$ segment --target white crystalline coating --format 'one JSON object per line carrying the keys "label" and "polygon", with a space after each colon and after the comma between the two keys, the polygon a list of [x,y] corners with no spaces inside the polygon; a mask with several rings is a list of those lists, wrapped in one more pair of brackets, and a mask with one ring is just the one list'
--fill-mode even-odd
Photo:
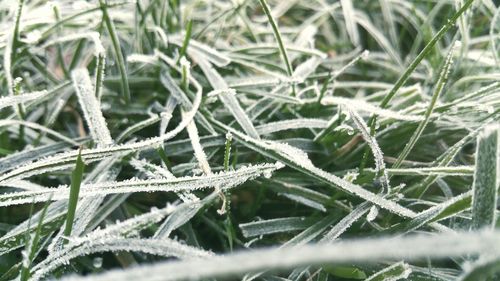
{"label": "white crystalline coating", "polygon": [[[415,217],[413,219],[412,225],[407,230],[413,230],[427,223],[438,216],[444,213],[451,208],[452,208],[458,204],[462,204],[468,201],[472,196],[472,191],[468,191],[461,194],[443,202],[431,207],[426,210],[421,212]],[[460,213],[462,210],[458,209],[458,210],[454,212],[450,212],[445,216],[441,217],[442,220],[454,214]],[[445,230],[445,232],[452,232],[451,230]]]}
{"label": "white crystalline coating", "polygon": [[[222,93],[218,95],[220,99],[225,106],[232,114],[236,120],[248,135],[249,134],[251,137],[259,139],[260,137],[248,116],[242,108],[235,96],[230,94]],[[201,69],[214,90],[227,89],[229,88],[227,83],[222,77],[205,58],[204,56],[197,52],[192,50],[192,48],[188,48],[188,52],[198,64]]]}
{"label": "white crystalline coating", "polygon": [[383,280],[381,279],[382,277],[384,281],[389,281],[406,280],[412,272],[410,265],[402,261],[401,261],[385,268],[377,272],[366,279],[364,280],[366,281]]}
{"label": "white crystalline coating", "polygon": [[326,234],[324,236],[320,241],[320,243],[332,243],[343,233],[355,222],[361,218],[370,208],[370,205],[366,203],[363,203],[356,208],[343,218]]}
{"label": "white crystalline coating", "polygon": [[189,62],[185,56],[182,56],[180,60],[180,63],[181,67],[186,67],[184,68],[190,69],[191,67],[191,63]]}
{"label": "white crystalline coating", "polygon": [[375,220],[378,215],[379,210],[378,209],[376,206],[372,206],[370,209],[369,213],[367,215],[366,220],[369,222],[373,221],[374,220]]}
{"label": "white crystalline coating", "polygon": [[[139,142],[116,145],[104,148],[86,149],[81,150],[81,154],[86,163],[99,160],[120,152],[135,152],[156,147],[165,141],[172,138],[182,131],[194,117],[201,103],[202,95],[202,88],[194,78],[191,82],[197,90],[192,109],[186,113],[186,118],[181,121],[174,129],[165,134]],[[76,158],[79,153],[78,149],[73,151],[60,153],[37,161],[33,163],[25,163],[10,172],[0,175],[0,183],[9,180],[24,178],[36,174],[65,169],[73,166]]]}
{"label": "white crystalline coating", "polygon": [[199,258],[211,256],[211,253],[186,246],[165,237],[160,240],[140,239],[131,238],[134,233],[162,220],[167,215],[171,215],[177,211],[179,207],[168,204],[165,208],[160,209],[152,208],[149,213],[145,213],[109,226],[103,229],[97,229],[81,237],[73,237],[69,238],[69,242],[62,248],[49,252],[49,256],[45,260],[38,264],[33,269],[35,272],[35,280],[44,276],[61,265],[66,264],[72,259],[76,257],[98,252],[109,251],[135,251],[164,256],[172,256],[180,258]]}
{"label": "white crystalline coating", "polygon": [[[295,46],[303,48],[314,47],[315,43],[315,36],[317,35],[318,31],[318,27],[312,24],[310,24],[303,28],[302,30],[298,35],[294,41]],[[290,61],[294,61],[299,55],[300,57],[300,53],[293,52],[289,54],[289,57]],[[318,52],[318,57],[324,59],[328,56],[325,54],[320,51],[316,49],[313,49]],[[290,49],[292,44],[287,44],[287,48]],[[293,6],[293,1],[290,2]]]}
{"label": "white crystalline coating", "polygon": [[315,71],[322,61],[320,58],[316,57],[311,57],[311,58],[307,60],[303,63],[297,66],[294,71],[292,75],[293,79],[295,79],[302,82],[303,81],[311,74]]}
{"label": "white crystalline coating", "polygon": [[364,50],[361,55],[361,59],[367,59],[369,57],[370,53],[370,51],[368,50]]}
{"label": "white crystalline coating", "polygon": [[78,143],[71,139],[55,131],[44,126],[37,124],[39,123],[27,122],[29,121],[15,120],[7,119],[5,120],[0,120],[0,127],[5,127],[15,125],[21,125],[30,128],[38,130],[44,132],[70,144],[74,145],[78,145]]}
{"label": "white crystalline coating", "polygon": [[297,163],[300,163],[301,166],[306,167],[314,166],[307,154],[303,151],[286,143],[284,143],[273,141],[263,141],[263,143],[267,148],[271,150],[278,151],[283,155]]}
{"label": "white crystalline coating", "polygon": [[200,200],[197,196],[192,193],[188,192],[181,192],[177,194],[181,200],[185,203],[190,203],[199,202]]}
{"label": "white crystalline coating", "polygon": [[166,103],[164,111],[160,114],[161,119],[160,126],[160,136],[164,135],[168,126],[168,125],[173,117],[173,112],[175,109],[177,105],[177,101],[176,100],[173,96],[169,96],[169,97]]}
{"label": "white crystalline coating", "polygon": [[269,78],[266,76],[260,77],[262,76],[254,76],[252,77],[247,77],[243,79],[233,79],[229,84],[230,87],[235,88],[249,87],[270,86],[288,86],[292,84],[298,83],[301,81],[292,77],[287,77]]}
{"label": "white crystalline coating", "polygon": [[114,144],[107,126],[100,107],[100,103],[95,94],[94,88],[90,79],[89,72],[85,69],[78,69],[73,71],[71,75],[78,98],[80,104],[91,135],[98,147],[106,147]]}
{"label": "white crystalline coating", "polygon": [[383,154],[374,136],[370,132],[370,130],[367,125],[359,114],[355,111],[349,109],[349,113],[352,119],[356,125],[359,129],[363,138],[367,143],[372,151],[372,153],[375,159],[376,168],[382,182],[384,189],[388,192],[389,186],[389,178],[387,173],[385,164]]}
{"label": "white crystalline coating", "polygon": [[255,221],[252,222],[239,224],[239,228],[240,228],[244,237],[248,238],[277,233],[284,232],[288,232],[292,231],[301,230],[311,225],[311,223],[306,221],[305,217],[286,217],[284,218],[278,218],[265,220]]}
{"label": "white crystalline coating", "polygon": [[59,114],[62,110],[66,103],[66,100],[64,99],[59,98],[56,102],[55,105],[55,107],[49,115],[46,122],[47,126],[51,126],[56,120]]}
{"label": "white crystalline coating", "polygon": [[[284,162],[289,166],[304,172],[323,182],[333,186],[351,194],[355,195],[395,214],[405,217],[412,218],[416,216],[415,212],[381,196],[373,193],[357,185],[344,180],[313,165],[304,151],[286,144],[270,141],[264,141],[255,139],[221,123],[218,123],[219,126],[232,133],[234,137],[241,141],[247,142],[249,146],[254,147],[263,154]],[[443,228],[435,224],[432,224],[440,229]]]}
{"label": "white crystalline coating", "polygon": [[279,195],[283,196],[291,200],[308,207],[318,210],[322,212],[326,212],[327,210],[323,204],[319,203],[304,197],[286,193],[280,193]]}
{"label": "white crystalline coating", "polygon": [[391,168],[387,169],[387,172],[392,175],[426,175],[449,176],[472,176],[474,172],[474,166],[459,166],[443,167],[437,166],[439,167],[426,167],[404,168],[393,169]]}
{"label": "white crystalline coating", "polygon": [[157,239],[161,239],[169,237],[172,231],[183,225],[196,215],[200,210],[203,207],[207,204],[213,201],[214,199],[219,197],[220,192],[214,192],[201,200],[192,201],[187,201],[177,206],[176,208],[165,220],[158,228],[153,237],[153,238]]}
{"label": "white crystalline coating", "polygon": [[185,75],[187,80],[189,80],[189,78],[191,75],[190,71],[191,69],[191,63],[187,60],[185,56],[182,56],[180,60],[181,70],[183,74],[183,76]]}
{"label": "white crystalline coating", "polygon": [[35,92],[9,96],[0,97],[0,109],[7,107],[12,106],[30,101],[41,99],[45,97],[50,95],[51,93],[44,90],[43,91],[39,91]]}
{"label": "white crystalline coating", "polygon": [[463,281],[478,280],[483,278],[485,273],[487,274],[490,273],[497,272],[498,264],[500,258],[500,254],[496,253],[491,254],[481,254],[477,260],[473,261],[466,261],[462,266],[463,271],[461,275],[455,280],[459,281]]}
{"label": "white crystalline coating", "polygon": [[[212,172],[205,153],[202,146],[201,147],[200,140],[198,130],[194,121],[191,121],[187,126],[187,130],[194,152],[196,158],[200,167],[205,174],[208,175],[212,174]],[[184,112],[182,112],[182,116],[184,117]]]}
{"label": "white crystalline coating", "polygon": [[104,237],[115,236],[122,236],[126,237],[130,232],[141,230],[148,226],[149,226],[160,221],[177,210],[178,206],[173,205],[169,203],[167,206],[161,209],[151,209],[150,212],[144,213],[117,223],[107,226],[103,229],[99,229],[95,230],[88,234],[83,237],[79,238],[74,241],[75,245],[81,243],[84,241],[97,240]]}
{"label": "white crystalline coating", "polygon": [[[296,39],[297,44],[287,43],[286,48],[291,51],[309,55],[319,57],[323,59],[327,58],[327,55],[320,50],[308,47],[302,47]],[[255,43],[245,42],[245,44],[238,46],[229,48],[231,52],[238,52],[246,50],[265,49],[276,50],[276,44],[272,43],[264,43],[266,42],[259,43]],[[311,34],[307,34],[307,26],[302,33],[298,35],[297,40],[303,34],[307,36],[311,36]],[[293,52],[288,56],[293,58]],[[300,41],[302,43],[306,43],[308,42]],[[237,59],[232,59],[235,60]]]}
{"label": "white crystalline coating", "polygon": [[497,221],[496,217],[498,190],[500,183],[500,124],[493,124],[485,127],[479,134],[477,138],[477,142],[475,160],[475,164],[476,168],[474,174],[472,205],[472,228],[477,229],[486,228],[491,229],[495,227]]}
{"label": "white crystalline coating", "polygon": [[[13,24],[12,27],[6,34],[7,39],[5,43],[3,62],[4,71],[3,71],[7,86],[9,96],[14,96],[14,80],[12,74],[12,60],[14,49],[13,49],[17,39],[16,37],[20,34],[15,34],[16,30],[17,24]],[[15,15],[15,22],[21,22],[21,12],[25,1],[19,1],[16,6]],[[13,7],[14,5],[10,6]]]}
{"label": "white crystalline coating", "polygon": [[353,135],[354,133],[354,128],[353,128],[350,126],[346,124],[342,124],[338,126],[337,126],[332,130],[335,131],[341,131],[345,130],[346,131],[348,135]]}
{"label": "white crystalline coating", "polygon": [[281,131],[294,129],[309,128],[325,128],[328,126],[328,122],[324,120],[320,119],[306,118],[297,118],[299,119],[283,120],[274,122],[270,122],[256,127],[256,130],[262,135],[269,134]]}
{"label": "white crystalline coating", "polygon": [[346,23],[346,29],[352,43],[356,46],[358,46],[359,42],[359,32],[357,26],[354,8],[351,0],[342,0],[340,1],[344,17],[345,25]]}
{"label": "white crystalline coating", "polygon": [[159,178],[172,179],[176,177],[171,173],[171,172],[164,168],[160,166],[158,166],[143,159],[139,159],[133,158],[130,160],[130,164],[135,168],[148,175],[149,177],[158,179]]}
{"label": "white crystalline coating", "polygon": [[136,123],[135,124],[130,126],[125,130],[117,137],[116,138],[116,142],[120,143],[130,135],[138,131],[143,128],[150,126],[161,120],[161,116],[156,114],[149,118]]}
{"label": "white crystalline coating", "polygon": [[10,187],[24,190],[39,191],[45,189],[45,187],[35,183],[29,181],[23,180],[15,180],[17,181],[13,181],[6,183],[2,183],[2,186]]}
{"label": "white crystalline coating", "polygon": [[157,64],[158,62],[158,57],[155,55],[151,55],[135,54],[131,54],[127,56],[127,62],[134,63],[138,63]]}
{"label": "white crystalline coating", "polygon": [[100,34],[97,32],[85,32],[83,33],[78,33],[60,37],[51,41],[46,42],[42,47],[42,48],[46,48],[52,45],[53,45],[65,42],[72,41],[84,38],[90,39],[94,44],[94,55],[97,57],[101,56],[104,57],[106,56],[106,52],[101,40],[100,39]]}
{"label": "white crystalline coating", "polygon": [[[70,237],[64,238],[64,227],[61,227],[58,233],[52,240],[47,248],[50,256],[57,251],[61,250],[64,246],[64,242],[68,239],[72,239],[81,235],[89,225],[90,221],[94,219],[105,196],[99,195],[80,199],[78,203]],[[123,154],[118,154],[99,162],[90,173],[88,173],[83,181],[84,184],[89,183],[94,183],[113,180],[115,179],[119,172],[113,169],[110,169],[112,165],[124,156]]]}
{"label": "white crystalline coating", "polygon": [[29,254],[27,250],[26,249],[21,251],[22,257],[22,265],[24,268],[28,268],[30,264],[29,258]]}
{"label": "white crystalline coating", "polygon": [[[197,41],[191,38],[189,42],[189,46],[188,53],[192,50],[203,55],[205,59],[206,59],[211,63],[219,67],[223,67],[227,65],[231,62],[231,59],[226,55],[211,47],[207,45]],[[179,36],[172,36],[168,39],[174,44],[181,46],[183,45],[183,37]]]}
{"label": "white crystalline coating", "polygon": [[[106,182],[91,184],[83,184],[80,191],[79,196],[82,198],[100,195],[139,192],[153,192],[157,191],[172,192],[182,192],[214,187],[221,187],[224,189],[232,188],[266,173],[270,173],[280,168],[282,165],[278,164],[263,164],[243,167],[235,171],[221,172],[202,176],[182,177],[171,179],[151,179],[147,180],[131,179],[123,181]],[[68,186],[61,186],[56,188],[51,188],[40,191],[24,191],[0,195],[0,206],[5,206],[35,202],[43,202],[49,200],[58,200],[67,199],[69,195],[69,190]]]}
{"label": "white crystalline coating", "polygon": [[95,257],[92,262],[93,267],[96,268],[101,268],[103,263],[103,258],[101,257]]}
{"label": "white crystalline coating", "polygon": [[126,251],[139,252],[167,257],[174,257],[188,260],[192,260],[206,258],[213,256],[213,254],[181,243],[171,239],[165,238],[161,240],[151,239],[129,238],[125,238],[114,236],[108,236],[100,239],[92,240],[88,240],[69,250],[63,251],[52,257],[49,263],[47,259],[33,268],[34,272],[31,280],[39,280],[54,270],[63,265],[69,264],[70,260],[79,257],[101,252],[109,252]]}
{"label": "white crystalline coating", "polygon": [[35,31],[32,31],[27,34],[26,33],[26,38],[24,41],[25,43],[30,44],[34,44],[38,42],[41,38],[42,37],[42,33],[38,30],[33,30]]}
{"label": "white crystalline coating", "polygon": [[324,105],[341,105],[346,107],[351,108],[357,111],[362,111],[371,113],[383,117],[397,120],[417,122],[423,120],[423,117],[390,110],[386,109],[382,109],[367,102],[362,100],[356,99],[352,99],[340,97],[333,97],[329,96],[323,98],[321,102]]}
{"label": "white crystalline coating", "polygon": [[205,95],[208,97],[212,97],[217,96],[222,94],[226,94],[235,95],[237,94],[235,89],[231,88],[228,88],[224,89],[218,89],[211,91]]}
{"label": "white crystalline coating", "polygon": [[[331,244],[318,244],[281,248],[267,248],[241,252],[213,257],[201,260],[173,262],[168,261],[126,269],[114,270],[98,275],[93,275],[91,281],[121,280],[126,281],[138,280],[145,276],[161,276],[162,281],[177,280],[197,280],[231,276],[241,276],[249,272],[261,272],[267,270],[278,270],[291,269],[309,265],[337,264],[371,262],[377,262],[383,259],[395,259],[408,261],[421,260],[427,258],[444,258],[459,257],[470,254],[498,253],[500,249],[500,231],[491,231],[489,232],[465,232],[449,234],[420,235],[349,240]],[[61,279],[65,281],[73,281],[88,280],[88,276],[83,277],[72,276]]]}

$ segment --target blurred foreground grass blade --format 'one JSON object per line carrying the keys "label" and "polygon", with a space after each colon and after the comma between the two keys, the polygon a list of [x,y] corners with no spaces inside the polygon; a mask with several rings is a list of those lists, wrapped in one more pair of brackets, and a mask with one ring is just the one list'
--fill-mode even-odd
{"label": "blurred foreground grass blade", "polygon": [[[114,270],[98,275],[91,276],[93,281],[123,280],[140,279],[147,275],[152,276],[162,276],[162,280],[204,280],[210,278],[225,278],[245,275],[247,273],[268,270],[280,270],[291,269],[307,265],[339,264],[375,261],[388,258],[393,259],[420,260],[425,257],[442,258],[458,257],[467,254],[476,254],[480,252],[494,253],[500,251],[500,232],[481,232],[428,235],[417,235],[409,237],[394,237],[359,239],[324,245],[310,245],[297,247],[269,248],[217,256],[209,259],[172,262],[160,262],[153,265],[148,265],[122,270]],[[61,280],[70,281],[83,281],[85,277],[69,277]],[[166,276],[164,272],[170,272]]]}

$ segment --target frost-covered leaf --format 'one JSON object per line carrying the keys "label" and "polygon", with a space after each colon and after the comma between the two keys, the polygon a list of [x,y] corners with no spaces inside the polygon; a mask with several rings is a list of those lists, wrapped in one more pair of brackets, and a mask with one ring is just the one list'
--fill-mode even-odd
{"label": "frost-covered leaf", "polygon": [[398,262],[383,269],[372,275],[366,279],[364,280],[367,281],[390,281],[405,280],[408,278],[412,271],[411,267],[406,263],[404,262]]}
{"label": "frost-covered leaf", "polygon": [[[345,241],[327,245],[311,245],[296,247],[274,248],[249,251],[216,257],[199,261],[164,262],[153,265],[147,265],[126,270],[113,270],[100,275],[91,276],[93,281],[115,280],[132,280],[146,276],[150,276],[152,281],[156,277],[161,276],[162,280],[203,279],[208,278],[227,277],[236,275],[240,276],[246,273],[272,269],[276,270],[294,268],[306,265],[335,264],[368,261],[375,261],[386,258],[412,260],[421,259],[426,257],[441,258],[457,257],[465,254],[486,253],[492,253],[499,250],[496,245],[500,245],[500,235],[496,232],[472,232],[472,233],[425,235],[419,235],[408,237],[373,238]],[[83,280],[82,277],[67,277],[62,280]],[[170,272],[166,276],[164,272]]]}
{"label": "frost-covered leaf", "polygon": [[500,126],[496,125],[492,125],[486,127],[479,135],[477,140],[476,159],[476,168],[474,176],[472,203],[472,228],[477,229],[484,227],[492,228],[496,225],[497,196],[500,183]]}
{"label": "frost-covered leaf", "polygon": [[310,226],[311,226],[311,221],[303,217],[287,217],[285,218],[281,218],[250,222],[241,224],[239,226],[242,232],[243,236],[247,238],[252,237],[282,232],[288,232],[292,231],[301,230]]}
{"label": "frost-covered leaf", "polygon": [[102,114],[100,103],[95,95],[95,91],[91,81],[87,69],[77,69],[72,72],[72,78],[76,92],[88,126],[91,134],[98,147],[105,147],[111,145],[113,142],[105,120]]}
{"label": "frost-covered leaf", "polygon": [[[156,191],[173,192],[177,192],[192,191],[212,187],[219,187],[222,189],[228,189],[239,185],[260,175],[270,176],[272,172],[282,167],[282,163],[265,164],[243,167],[235,171],[223,172],[202,176],[182,177],[171,179],[152,179],[146,180],[132,179],[116,182],[105,182],[81,185],[80,197],[90,197],[98,195],[102,195],[137,192],[152,192]],[[50,200],[59,200],[67,198],[69,191],[68,186],[60,186],[56,188],[48,188],[44,190],[36,191],[24,191],[0,195],[0,206],[5,206],[35,202],[42,202]]]}

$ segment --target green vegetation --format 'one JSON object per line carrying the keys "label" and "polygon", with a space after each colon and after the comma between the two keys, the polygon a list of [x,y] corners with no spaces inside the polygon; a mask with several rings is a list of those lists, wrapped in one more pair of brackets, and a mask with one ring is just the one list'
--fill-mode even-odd
{"label": "green vegetation", "polygon": [[499,70],[500,8],[493,0],[401,0],[314,0],[239,0],[235,1],[125,0],[63,1],[15,0],[0,2],[0,44],[2,67],[0,71],[0,232],[0,280],[294,280],[344,280],[491,281],[500,279],[500,236],[497,205],[500,180],[500,74]]}

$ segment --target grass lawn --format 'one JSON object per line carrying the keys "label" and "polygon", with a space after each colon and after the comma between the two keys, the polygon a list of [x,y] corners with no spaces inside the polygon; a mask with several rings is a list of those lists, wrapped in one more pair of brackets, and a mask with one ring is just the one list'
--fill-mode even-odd
{"label": "grass lawn", "polygon": [[500,281],[500,237],[497,201],[500,176],[500,8],[494,0],[286,0],[100,0],[82,1],[0,0],[0,280],[138,280],[393,281],[397,280],[436,281]]}

